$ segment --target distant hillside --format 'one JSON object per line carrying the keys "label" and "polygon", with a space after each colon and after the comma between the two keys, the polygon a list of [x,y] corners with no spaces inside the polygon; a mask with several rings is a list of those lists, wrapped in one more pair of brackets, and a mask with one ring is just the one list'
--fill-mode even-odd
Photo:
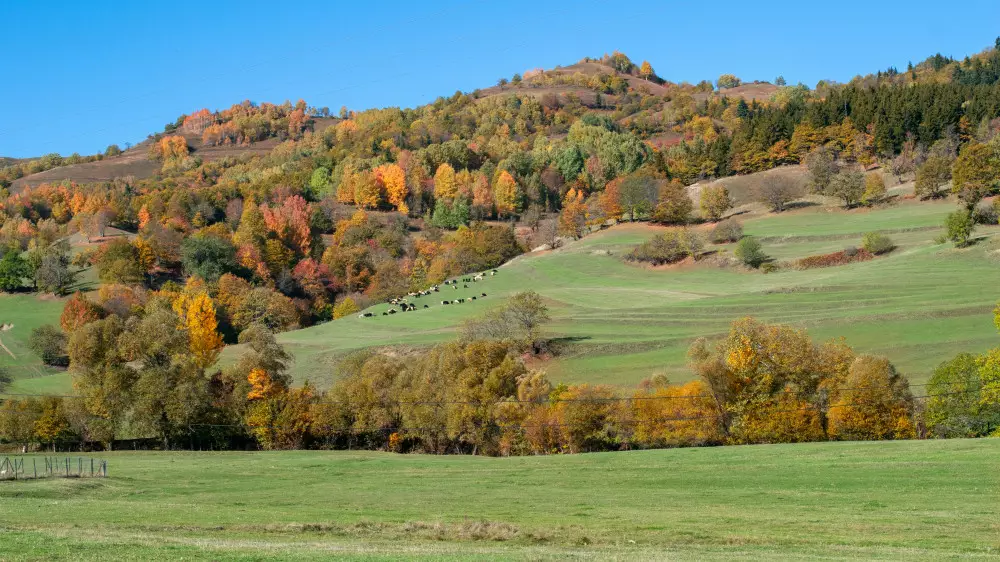
{"label": "distant hillside", "polygon": [[[56,183],[67,180],[79,183],[104,182],[110,181],[117,177],[126,177],[131,176],[137,179],[145,179],[153,177],[159,172],[161,163],[150,158],[149,151],[152,140],[147,140],[117,155],[97,161],[56,167],[17,179],[11,185],[15,191],[26,186]],[[246,145],[228,144],[213,146],[206,146],[200,134],[185,132],[181,134],[186,139],[192,156],[199,158],[205,162],[217,161],[223,158],[267,154],[280,142],[276,137]],[[316,118],[313,130],[322,131],[339,120],[334,118]]]}

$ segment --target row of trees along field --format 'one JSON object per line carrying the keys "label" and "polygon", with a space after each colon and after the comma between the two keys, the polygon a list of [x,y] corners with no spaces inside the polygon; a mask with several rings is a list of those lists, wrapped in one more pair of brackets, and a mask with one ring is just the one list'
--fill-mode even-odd
{"label": "row of trees along field", "polygon": [[549,314],[537,293],[521,293],[485,316],[468,321],[459,340],[403,356],[363,351],[344,360],[336,386],[324,393],[307,384],[292,389],[286,371],[290,358],[262,324],[250,324],[238,337],[246,349],[234,364],[221,368],[214,366],[223,342],[205,286],[193,282],[181,290],[159,292],[146,303],[143,315],[102,317],[84,308],[63,322],[72,334],[66,344],[79,396],[7,399],[0,408],[0,437],[9,442],[52,445],[112,443],[119,439],[157,438],[163,447],[366,448],[435,453],[458,452],[493,455],[541,454],[660,447],[837,440],[872,440],[989,435],[1000,427],[1000,349],[976,357],[962,355],[938,368],[924,394],[915,395],[904,377],[883,357],[857,354],[840,340],[817,344],[803,331],[744,318],[733,323],[728,336],[717,341],[698,340],[688,354],[697,379],[682,385],[654,377],[630,392],[603,385],[553,385],[542,371],[526,369],[521,355],[546,345],[538,333]]}

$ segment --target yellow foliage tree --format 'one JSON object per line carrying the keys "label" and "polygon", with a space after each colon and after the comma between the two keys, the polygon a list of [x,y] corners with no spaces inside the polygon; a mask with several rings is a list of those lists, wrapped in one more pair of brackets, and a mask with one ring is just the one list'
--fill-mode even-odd
{"label": "yellow foliage tree", "polygon": [[457,193],[457,185],[455,175],[455,171],[452,166],[446,163],[443,163],[438,166],[434,176],[434,193],[436,198],[441,199],[453,199]]}
{"label": "yellow foliage tree", "polygon": [[512,215],[516,210],[517,204],[520,197],[520,189],[515,179],[506,170],[501,170],[497,175],[493,187],[493,197],[497,212],[499,216]]}
{"label": "yellow foliage tree", "polygon": [[202,368],[206,368],[215,363],[223,346],[222,336],[217,331],[218,323],[214,304],[206,292],[190,293],[184,292],[173,301],[173,308],[180,320],[181,327],[187,330],[189,339],[189,348],[195,359],[195,363]]}
{"label": "yellow foliage tree", "polygon": [[909,384],[886,358],[871,356],[859,356],[851,365],[843,389],[836,393],[829,412],[828,433],[831,438],[845,440],[914,439],[916,432],[912,417],[912,405]]}
{"label": "yellow foliage tree", "polygon": [[354,201],[359,207],[373,209],[377,208],[381,202],[382,198],[382,191],[373,173],[366,171],[355,173],[353,181],[354,185]]}
{"label": "yellow foliage tree", "polygon": [[333,307],[333,318],[336,319],[342,318],[356,313],[360,311],[360,309],[354,300],[350,297],[346,297]]}

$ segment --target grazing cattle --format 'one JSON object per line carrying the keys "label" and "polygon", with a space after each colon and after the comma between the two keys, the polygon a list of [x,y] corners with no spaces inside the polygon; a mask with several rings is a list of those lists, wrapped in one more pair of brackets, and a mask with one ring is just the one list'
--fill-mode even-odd
{"label": "grazing cattle", "polygon": [[466,284],[462,286],[464,287],[462,288],[468,288],[468,285]]}
{"label": "grazing cattle", "polygon": [[455,290],[458,290],[457,284],[456,286],[455,284],[452,288]]}
{"label": "grazing cattle", "polygon": [[383,317],[384,316],[386,316],[389,314],[386,312],[382,312]]}
{"label": "grazing cattle", "polygon": [[457,303],[465,303],[465,299],[464,298],[462,299],[458,299]]}
{"label": "grazing cattle", "polygon": [[396,313],[396,311],[395,309],[391,309],[387,312],[391,315]]}
{"label": "grazing cattle", "polygon": [[477,300],[477,297],[476,296],[472,296],[471,299],[472,300]]}
{"label": "grazing cattle", "polygon": [[423,306],[424,310],[425,309],[429,308],[429,305],[425,304]]}
{"label": "grazing cattle", "polygon": [[446,300],[441,301],[442,306],[443,305],[447,305],[450,304],[450,301]]}
{"label": "grazing cattle", "polygon": [[486,297],[488,295],[484,292],[482,293],[481,294],[482,297]]}

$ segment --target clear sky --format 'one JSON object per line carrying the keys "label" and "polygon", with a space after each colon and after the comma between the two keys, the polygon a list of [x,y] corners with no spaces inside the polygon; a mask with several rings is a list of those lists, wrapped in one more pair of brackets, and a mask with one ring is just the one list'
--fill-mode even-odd
{"label": "clear sky", "polygon": [[497,78],[536,67],[549,68],[620,49],[637,62],[649,60],[659,75],[671,81],[713,79],[726,71],[747,80],[772,80],[777,75],[812,86],[820,79],[848,80],[853,76],[921,60],[936,52],[959,57],[990,47],[1000,32],[1000,1],[970,0],[955,3],[869,0],[751,2],[743,1],[577,2],[451,0],[439,2],[227,1],[206,0],[134,1],[1,0],[0,156],[29,157],[51,152],[92,154],[112,143],[138,142],[181,114],[203,108],[220,109],[243,100],[282,102],[302,98],[316,107],[361,109],[388,106],[415,106],[444,95],[494,84]]}

